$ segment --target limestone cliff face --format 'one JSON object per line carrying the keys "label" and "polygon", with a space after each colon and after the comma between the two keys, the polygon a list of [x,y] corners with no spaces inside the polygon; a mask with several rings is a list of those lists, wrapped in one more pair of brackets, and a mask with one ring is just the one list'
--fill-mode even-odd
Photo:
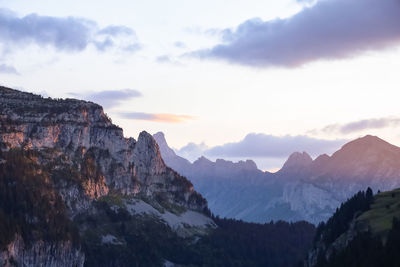
{"label": "limestone cliff face", "polygon": [[[76,164],[78,168],[86,178],[83,184],[85,195],[90,199],[95,199],[107,194],[111,190],[116,190],[126,194],[142,194],[147,197],[152,197],[159,193],[164,194],[168,201],[176,201],[180,204],[193,209],[200,210],[206,207],[206,202],[195,192],[191,183],[166,166],[161,157],[158,146],[152,136],[145,132],[140,133],[138,141],[132,138],[124,138],[122,129],[114,125],[103,111],[102,107],[94,103],[70,99],[60,100],[46,99],[36,95],[21,92],[3,87],[0,91],[0,143],[4,151],[16,147],[36,150],[53,149],[67,157],[66,164]],[[66,192],[61,192],[65,199],[72,199],[78,196],[75,189],[72,188]]]}
{"label": "limestone cliff face", "polygon": [[[194,190],[191,183],[164,164],[157,144],[151,135],[145,132],[140,133],[138,140],[124,137],[122,129],[113,124],[100,106],[94,103],[72,99],[60,100],[47,98],[6,88],[0,86],[0,151],[5,153],[19,149],[26,151],[34,151],[35,155],[30,158],[43,168],[50,178],[50,184],[61,197],[67,208],[68,217],[72,218],[88,210],[93,201],[111,192],[119,194],[135,196],[180,206],[201,212],[207,208],[207,201]],[[74,248],[68,243],[48,243],[38,240],[29,248],[24,247],[22,239],[18,235],[0,255],[0,264],[15,260],[18,264],[30,266],[83,266],[84,257],[79,248]],[[0,164],[6,163],[0,157]]]}

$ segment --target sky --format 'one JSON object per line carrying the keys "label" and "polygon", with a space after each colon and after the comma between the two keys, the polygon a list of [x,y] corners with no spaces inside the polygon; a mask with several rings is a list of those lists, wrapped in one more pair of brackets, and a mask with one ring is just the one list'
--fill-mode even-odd
{"label": "sky", "polygon": [[210,1],[158,0],[138,1],[126,0],[102,1],[0,0],[0,83],[5,86],[53,97],[72,97],[93,101],[101,104],[114,123],[122,127],[126,136],[135,137],[143,130],[153,133],[164,131],[168,142],[179,154],[194,160],[203,153],[212,159],[223,158],[234,160],[252,158],[261,169],[269,170],[279,168],[290,153],[296,151],[307,151],[314,157],[323,153],[332,153],[347,141],[368,134],[376,135],[396,145],[400,145],[400,114],[399,110],[400,60],[400,2],[396,0],[252,0]]}

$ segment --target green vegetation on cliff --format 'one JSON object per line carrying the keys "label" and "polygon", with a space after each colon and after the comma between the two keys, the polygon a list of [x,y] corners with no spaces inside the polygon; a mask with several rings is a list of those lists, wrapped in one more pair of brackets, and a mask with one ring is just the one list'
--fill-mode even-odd
{"label": "green vegetation on cliff", "polygon": [[262,267],[297,266],[304,258],[311,244],[315,229],[313,225],[306,222],[290,223],[280,221],[275,223],[258,224],[228,219],[213,218],[218,227],[210,231],[208,235],[195,235],[183,237],[179,235],[164,222],[146,214],[138,215],[132,215],[121,206],[115,206],[122,200],[108,197],[96,202],[96,212],[76,217],[75,222],[82,231],[82,241],[86,259],[85,266],[162,266],[165,259],[181,266],[241,266]]}
{"label": "green vegetation on cliff", "polygon": [[0,165],[0,248],[1,250],[15,238],[16,234],[20,235],[28,246],[33,242],[40,240],[52,242],[65,241],[71,241],[77,246],[79,242],[79,235],[72,223],[67,217],[65,205],[59,194],[55,191],[51,182],[49,173],[40,166],[37,162],[37,156],[35,152],[18,149],[13,149],[8,152],[0,152],[0,159],[2,162]]}
{"label": "green vegetation on cliff", "polygon": [[[317,229],[317,234],[315,245],[319,255],[315,266],[321,267],[352,266],[374,267],[376,266],[395,267],[400,266],[400,189],[376,194],[371,200],[371,190],[364,195],[362,191],[342,205],[342,206],[331,218],[326,225],[321,224]],[[345,229],[342,225],[346,225]]]}

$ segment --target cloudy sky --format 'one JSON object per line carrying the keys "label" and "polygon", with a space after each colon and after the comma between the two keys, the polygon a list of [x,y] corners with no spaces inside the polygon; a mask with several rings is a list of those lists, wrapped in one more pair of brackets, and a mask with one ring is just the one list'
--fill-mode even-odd
{"label": "cloudy sky", "polygon": [[367,134],[377,135],[400,146],[399,72],[400,66],[400,2],[396,0],[248,0],[214,1],[158,0],[138,1],[126,0],[102,1],[0,0],[0,84],[53,97],[74,97],[94,101],[102,104],[115,123],[124,128],[125,135],[136,137],[142,129],[152,133],[163,130],[170,145],[184,155],[195,157],[201,151],[207,150],[208,156],[235,159],[253,158],[262,169],[278,168],[291,151],[304,150],[315,156],[321,153],[331,153],[346,141]]}

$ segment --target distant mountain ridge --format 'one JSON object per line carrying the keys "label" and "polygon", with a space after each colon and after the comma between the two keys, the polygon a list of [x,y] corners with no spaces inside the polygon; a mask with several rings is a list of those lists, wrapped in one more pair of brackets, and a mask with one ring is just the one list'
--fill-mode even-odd
{"label": "distant mountain ridge", "polygon": [[316,223],[323,220],[327,220],[341,203],[358,191],[370,187],[375,191],[380,190],[389,190],[400,186],[400,148],[393,145],[375,136],[370,135],[351,141],[330,156],[324,154],[319,156],[314,160],[305,152],[295,152],[291,154],[281,169],[275,173],[263,172],[255,167],[249,167],[253,164],[243,162],[235,163],[223,160],[211,161],[203,157],[192,163],[173,153],[164,153],[169,148],[163,134],[159,133],[153,136],[160,145],[161,154],[167,164],[190,179],[197,190],[205,196],[208,200],[211,211],[218,215],[257,222],[282,219],[291,221],[306,220]]}

